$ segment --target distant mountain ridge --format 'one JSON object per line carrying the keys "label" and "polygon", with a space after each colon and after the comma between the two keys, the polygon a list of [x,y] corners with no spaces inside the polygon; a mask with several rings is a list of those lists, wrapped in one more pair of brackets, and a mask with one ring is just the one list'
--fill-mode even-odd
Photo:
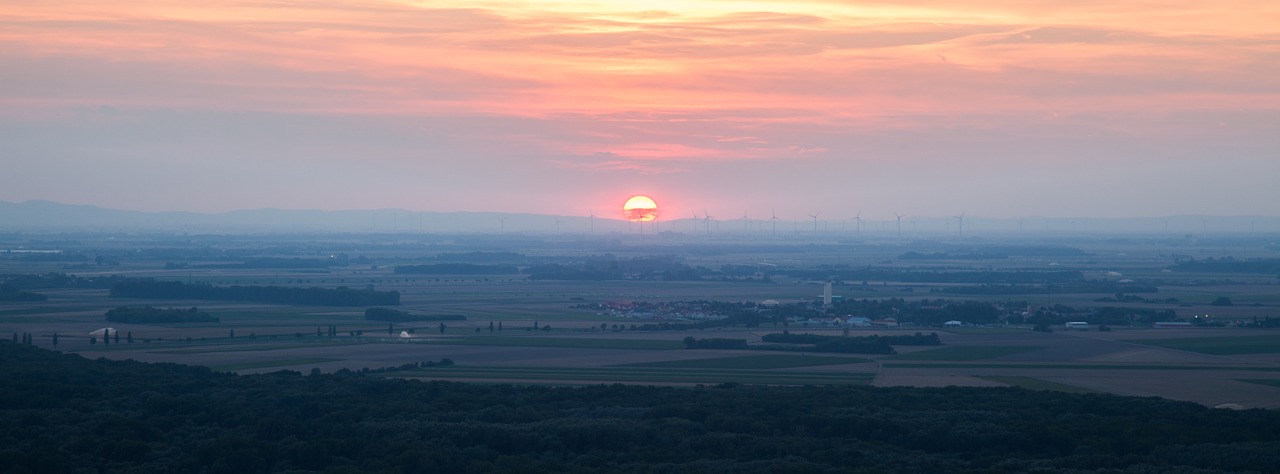
{"label": "distant mountain ridge", "polygon": [[[33,200],[17,203],[0,200],[0,232],[130,232],[151,231],[185,233],[277,233],[302,232],[371,233],[520,233],[535,234],[640,233],[640,226],[617,219],[496,212],[437,212],[396,209],[353,210],[286,210],[270,208],[216,213],[134,211]],[[1221,234],[1267,234],[1280,232],[1280,216],[1180,216],[1133,218],[986,218],[974,216],[964,219],[964,235],[1001,234],[1076,234],[1137,233],[1175,236]],[[899,232],[895,219],[875,220],[865,218],[859,234],[853,223],[826,219],[816,234],[809,219],[785,219],[777,221],[777,237],[841,239],[846,240],[860,236],[870,239],[896,238]],[[697,236],[774,236],[774,227],[764,220],[749,220],[745,226],[741,219],[711,220],[712,228],[708,233],[705,221],[686,218],[657,222],[656,231]],[[954,217],[909,217],[901,223],[904,238],[960,236]],[[645,223],[643,233],[654,234],[655,223]]]}

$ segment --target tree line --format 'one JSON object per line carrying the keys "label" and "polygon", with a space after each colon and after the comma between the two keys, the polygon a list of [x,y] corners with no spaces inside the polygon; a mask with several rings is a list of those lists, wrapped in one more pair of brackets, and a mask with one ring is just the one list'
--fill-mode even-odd
{"label": "tree line", "polygon": [[391,308],[377,307],[367,308],[364,316],[366,320],[376,321],[391,322],[435,321],[451,321],[466,320],[466,317],[462,315],[448,315],[444,314],[430,315],[421,315]]}
{"label": "tree line", "polygon": [[395,266],[394,273],[399,274],[422,275],[509,275],[519,273],[519,269],[513,265],[487,264],[448,263],[440,264]]}
{"label": "tree line", "polygon": [[110,296],[121,298],[188,299],[247,301],[266,303],[329,306],[399,306],[401,294],[397,291],[378,291],[370,289],[353,289],[348,287],[326,288],[313,287],[301,288],[270,286],[245,286],[235,285],[223,287],[200,283],[190,284],[178,281],[163,281],[150,278],[130,278],[115,282],[110,288]]}
{"label": "tree line", "polygon": [[4,286],[19,290],[53,289],[58,288],[109,288],[115,283],[124,279],[125,277],[115,275],[103,276],[82,277],[76,275],[57,272],[52,272],[41,274],[13,274],[1,276]]}
{"label": "tree line", "polygon": [[107,321],[114,322],[138,324],[181,323],[219,322],[219,318],[212,316],[193,307],[186,309],[176,309],[172,308],[164,309],[148,306],[123,306],[107,311],[105,315]]}
{"label": "tree line", "polygon": [[[856,336],[852,339],[876,339],[892,345],[931,346],[938,346],[943,345],[937,333],[924,334],[917,332],[912,335],[884,335]],[[785,331],[781,333],[772,333],[761,336],[761,340],[765,342],[795,344],[818,344],[834,340],[851,338],[847,336],[834,336],[804,333],[798,334]]]}
{"label": "tree line", "polygon": [[322,269],[337,266],[346,266],[348,262],[346,258],[340,259],[287,258],[269,257],[248,258],[239,263],[218,263],[196,264],[185,262],[166,262],[164,269],[292,269]]}
{"label": "tree line", "polygon": [[833,353],[870,354],[896,354],[892,345],[926,345],[930,346],[942,344],[936,333],[925,335],[918,332],[912,335],[881,336],[877,335],[863,336],[832,336],[812,334],[793,334],[785,332],[768,334],[761,337],[762,342],[771,344],[749,345],[746,339],[724,338],[696,338],[689,336],[683,339],[686,349],[725,349]]}
{"label": "tree line", "polygon": [[22,290],[15,286],[5,283],[0,285],[0,301],[21,302],[32,302],[45,301],[48,299],[47,295]]}
{"label": "tree line", "polygon": [[547,263],[532,265],[524,270],[532,280],[580,280],[595,281],[628,279],[674,281],[689,281],[702,279],[706,269],[692,267],[683,263],[680,258],[671,256],[638,257],[626,259],[621,259],[608,255],[596,257],[592,257],[576,263]]}

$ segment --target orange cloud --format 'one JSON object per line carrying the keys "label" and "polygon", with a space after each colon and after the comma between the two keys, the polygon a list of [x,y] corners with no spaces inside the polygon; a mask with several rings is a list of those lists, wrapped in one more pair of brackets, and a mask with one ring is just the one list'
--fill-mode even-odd
{"label": "orange cloud", "polygon": [[[629,3],[584,0],[552,3],[491,1],[454,9],[432,2],[100,1],[9,4],[0,15],[0,58],[19,73],[0,94],[0,103],[31,109],[77,105],[195,108],[301,113],[431,116],[518,117],[574,124],[557,138],[508,137],[553,152],[587,157],[599,152],[615,154],[609,163],[754,158],[789,159],[830,148],[826,144],[787,137],[787,130],[805,125],[822,131],[811,136],[935,126],[961,116],[975,125],[1084,114],[1165,114],[1186,109],[1280,109],[1280,89],[1275,82],[1280,4],[1264,1],[1228,1],[1168,7],[1137,1],[1062,2],[998,0],[958,3],[935,0],[883,3],[815,1],[776,3],[697,1]],[[743,136],[757,137],[759,145],[736,141]]]}

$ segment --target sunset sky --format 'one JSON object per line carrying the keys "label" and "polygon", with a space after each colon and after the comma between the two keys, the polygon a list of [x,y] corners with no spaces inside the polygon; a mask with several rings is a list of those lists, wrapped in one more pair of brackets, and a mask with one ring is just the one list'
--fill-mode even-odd
{"label": "sunset sky", "polygon": [[717,217],[792,217],[818,212],[830,218],[952,215],[1086,217],[1280,214],[1280,1],[1003,0],[866,2],[832,1],[497,1],[475,2],[305,0],[77,1],[0,1],[0,201],[40,199],[127,209],[214,212],[255,208],[529,212],[575,216],[615,213],[632,193],[653,196],[667,219],[708,211]]}

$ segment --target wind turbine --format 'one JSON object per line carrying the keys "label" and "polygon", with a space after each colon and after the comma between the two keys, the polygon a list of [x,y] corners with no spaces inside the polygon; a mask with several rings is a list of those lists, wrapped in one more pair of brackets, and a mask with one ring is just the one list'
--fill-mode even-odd
{"label": "wind turbine", "polygon": [[813,219],[814,231],[814,235],[816,236],[818,232],[817,219],[820,212],[815,212],[815,214],[808,215]]}
{"label": "wind turbine", "polygon": [[593,235],[594,231],[594,215],[593,211],[589,210],[589,214],[588,218],[590,227],[590,231]]}
{"label": "wind turbine", "polygon": [[861,232],[862,218],[860,217],[861,212],[860,208],[856,216],[849,219],[856,221],[856,229],[858,238],[861,238]]}
{"label": "wind turbine", "polygon": [[901,237],[901,219],[906,216],[904,215],[897,214],[896,211],[892,211],[892,212],[895,216],[897,223],[897,228],[898,238],[900,241]]}
{"label": "wind turbine", "polygon": [[749,230],[750,223],[749,218],[745,210],[744,209],[744,213],[741,219],[743,221],[744,229],[743,227],[744,233],[747,233],[750,229]]}
{"label": "wind turbine", "polygon": [[711,235],[711,230],[710,221],[712,217],[704,207],[704,223],[708,235]]}
{"label": "wind turbine", "polygon": [[692,216],[693,230],[691,235],[696,233],[697,224],[699,219],[697,215],[696,216],[696,211],[692,211]]}
{"label": "wind turbine", "polygon": [[962,243],[963,239],[963,232],[964,218],[967,212],[966,210],[957,216],[952,216],[958,220],[958,228],[959,238]]}
{"label": "wind turbine", "polygon": [[771,209],[771,217],[769,220],[772,224],[772,232],[774,237],[776,237],[776,222],[779,220],[776,215],[776,210]]}
{"label": "wind turbine", "polygon": [[555,219],[555,230],[556,234],[560,234],[560,224],[561,222],[558,216]]}

